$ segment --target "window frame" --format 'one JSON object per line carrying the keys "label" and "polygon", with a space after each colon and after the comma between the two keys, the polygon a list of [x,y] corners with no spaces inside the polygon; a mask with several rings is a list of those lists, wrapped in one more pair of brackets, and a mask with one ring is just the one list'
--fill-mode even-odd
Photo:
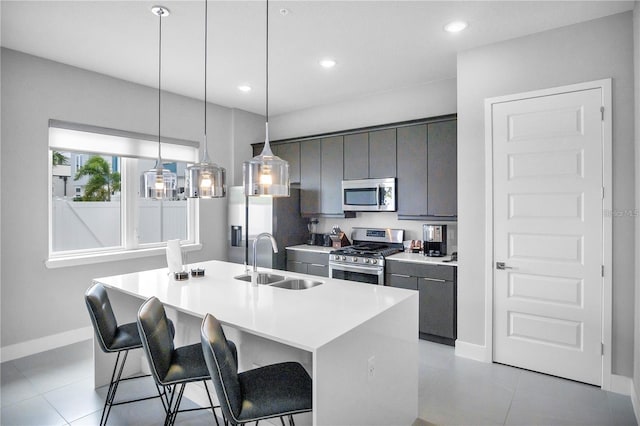
{"label": "window frame", "polygon": [[[48,257],[44,264],[49,268],[55,268],[155,256],[165,254],[166,242],[139,243],[137,237],[139,181],[135,176],[137,172],[137,158],[154,159],[157,155],[157,136],[55,120],[49,120],[48,163]],[[122,179],[120,215],[120,245],[116,247],[57,251],[53,252],[53,193],[52,160],[53,150],[112,155],[118,156],[120,160],[119,166]],[[199,151],[198,143],[185,140],[162,137],[163,159],[191,164],[197,162]],[[180,243],[185,251],[196,251],[202,248],[199,238],[199,200],[187,198],[187,238]],[[79,132],[90,133],[92,137],[90,144]]]}

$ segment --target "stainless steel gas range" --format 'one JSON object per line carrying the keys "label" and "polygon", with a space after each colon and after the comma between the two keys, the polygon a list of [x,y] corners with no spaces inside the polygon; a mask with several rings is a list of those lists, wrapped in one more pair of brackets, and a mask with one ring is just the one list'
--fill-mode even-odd
{"label": "stainless steel gas range", "polygon": [[372,284],[384,285],[385,270],[384,272],[385,256],[403,251],[404,230],[385,228],[353,228],[351,238],[353,245],[331,251],[329,258],[329,276],[333,278],[349,280]]}

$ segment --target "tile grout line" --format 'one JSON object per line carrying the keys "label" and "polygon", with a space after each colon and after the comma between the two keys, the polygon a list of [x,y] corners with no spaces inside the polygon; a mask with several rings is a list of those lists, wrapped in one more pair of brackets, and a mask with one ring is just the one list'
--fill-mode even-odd
{"label": "tile grout line", "polygon": [[515,396],[520,384],[520,380],[522,373],[523,372],[519,371],[517,377],[516,385],[512,393],[510,402],[505,414],[504,420],[503,421],[503,425],[506,426],[507,422],[507,420],[509,417],[510,412]]}

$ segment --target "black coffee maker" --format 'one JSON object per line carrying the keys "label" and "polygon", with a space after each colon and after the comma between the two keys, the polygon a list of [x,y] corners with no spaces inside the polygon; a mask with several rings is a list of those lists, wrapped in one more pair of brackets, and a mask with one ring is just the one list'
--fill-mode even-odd
{"label": "black coffee maker", "polygon": [[423,227],[423,248],[425,256],[436,257],[441,257],[446,255],[447,245],[446,225],[431,225],[425,224]]}

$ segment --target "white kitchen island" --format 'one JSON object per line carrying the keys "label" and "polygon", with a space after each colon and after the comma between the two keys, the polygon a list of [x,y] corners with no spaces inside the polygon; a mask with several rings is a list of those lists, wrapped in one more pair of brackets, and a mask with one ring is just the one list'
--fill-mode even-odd
{"label": "white kitchen island", "polygon": [[[322,281],[322,285],[303,290],[291,290],[262,285],[255,286],[233,278],[245,272],[243,265],[217,261],[198,263],[205,271],[205,277],[178,282],[170,278],[166,268],[94,279],[107,287],[120,322],[131,319],[142,300],[155,295],[165,304],[169,315],[176,323],[176,345],[199,342],[200,322],[206,313],[211,313],[223,323],[227,337],[238,345],[240,371],[271,363],[290,360],[301,362],[313,379],[313,412],[296,420],[298,424],[331,425],[411,425],[418,415],[418,293],[413,291],[259,268],[260,272],[270,272],[292,278],[304,278]],[[95,378],[96,387],[107,383],[115,359],[102,353],[94,342]]]}

